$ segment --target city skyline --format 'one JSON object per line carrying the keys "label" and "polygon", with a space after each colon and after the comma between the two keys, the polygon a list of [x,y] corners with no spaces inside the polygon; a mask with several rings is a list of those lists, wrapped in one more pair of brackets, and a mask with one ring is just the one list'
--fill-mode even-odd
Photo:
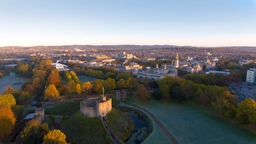
{"label": "city skyline", "polygon": [[4,0],[0,2],[0,46],[26,46],[49,45],[117,45],[121,44],[152,45],[158,44],[163,45],[167,44],[172,45],[209,46],[256,46],[256,42],[254,39],[256,36],[256,0],[250,0],[242,1],[236,0],[221,0],[211,1],[193,0],[188,2],[184,0],[160,1],[137,1],[133,0],[129,1],[80,1],[76,0],[71,2],[58,0],[54,1],[47,0],[43,1],[36,1],[26,0],[22,1],[14,0],[12,1]]}

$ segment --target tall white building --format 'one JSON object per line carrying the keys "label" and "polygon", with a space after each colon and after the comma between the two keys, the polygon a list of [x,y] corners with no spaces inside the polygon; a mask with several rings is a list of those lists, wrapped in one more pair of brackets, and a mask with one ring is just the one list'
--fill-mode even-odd
{"label": "tall white building", "polygon": [[256,84],[256,68],[250,68],[248,71],[247,69],[246,82],[251,83],[252,83]]}
{"label": "tall white building", "polygon": [[175,62],[174,66],[175,64],[175,68],[179,68],[179,61],[178,52],[176,52],[175,57],[176,58]]}

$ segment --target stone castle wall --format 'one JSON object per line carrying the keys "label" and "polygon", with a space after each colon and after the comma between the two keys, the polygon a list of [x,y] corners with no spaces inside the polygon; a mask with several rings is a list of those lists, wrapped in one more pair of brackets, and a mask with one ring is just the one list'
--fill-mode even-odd
{"label": "stone castle wall", "polygon": [[103,102],[97,102],[97,113],[98,117],[105,117],[112,109],[112,99],[111,98]]}
{"label": "stone castle wall", "polygon": [[83,105],[80,105],[80,110],[85,116],[92,117],[97,117],[97,112],[96,108],[92,107],[88,107]]}

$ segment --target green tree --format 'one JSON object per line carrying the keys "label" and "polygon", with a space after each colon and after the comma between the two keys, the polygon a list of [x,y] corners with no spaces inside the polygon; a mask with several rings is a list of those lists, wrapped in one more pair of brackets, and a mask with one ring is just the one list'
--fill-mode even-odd
{"label": "green tree", "polygon": [[50,84],[45,91],[44,96],[45,99],[52,100],[58,99],[60,95],[59,94],[59,93],[54,84]]}
{"label": "green tree", "polygon": [[18,76],[28,76],[29,72],[28,69],[29,71],[29,65],[28,64],[24,64],[20,62],[19,61],[17,65],[17,69],[16,73],[20,75]]}
{"label": "green tree", "polygon": [[189,100],[195,97],[196,90],[197,90],[196,86],[193,82],[189,81],[183,86],[182,92],[185,97],[186,100]]}
{"label": "green tree", "polygon": [[185,100],[185,95],[183,95],[182,87],[180,86],[176,86],[178,87],[174,87],[171,92],[171,97],[177,99],[181,100]]}
{"label": "green tree", "polygon": [[162,92],[159,90],[155,90],[152,94],[152,95],[155,99],[160,100],[162,97]]}
{"label": "green tree", "polygon": [[111,72],[108,72],[105,74],[105,78],[109,78],[116,79],[116,75],[115,74]]}
{"label": "green tree", "polygon": [[68,71],[65,71],[65,79],[68,81],[72,80],[72,78]]}
{"label": "green tree", "polygon": [[159,87],[162,94],[162,97],[165,98],[169,98],[170,96],[170,90],[167,84],[162,84],[164,85],[160,85]]}
{"label": "green tree", "polygon": [[229,62],[228,65],[228,69],[234,69],[238,68],[238,65],[237,64],[233,62]]}
{"label": "green tree", "polygon": [[24,104],[28,101],[27,100],[32,96],[28,93],[30,92],[23,91],[22,90],[19,98],[21,103]]}
{"label": "green tree", "polygon": [[227,108],[228,109],[230,106],[231,108],[231,105],[229,101],[223,97],[218,97],[216,101],[212,102],[213,107],[219,111],[219,112],[223,114]]}
{"label": "green tree", "polygon": [[22,120],[24,117],[24,106],[16,105],[14,105],[10,108],[13,110],[15,117],[17,121]]}
{"label": "green tree", "polygon": [[244,122],[247,123],[252,122],[250,123],[256,122],[256,103],[253,99],[249,98],[246,98],[244,101],[240,102],[237,106],[237,112],[236,116],[243,119]]}
{"label": "green tree", "polygon": [[9,135],[14,127],[16,120],[14,115],[10,107],[8,107],[4,105],[0,105],[0,143],[1,141],[4,137]]}
{"label": "green tree", "polygon": [[72,80],[74,80],[75,83],[79,83],[80,80],[79,79],[74,71],[70,71],[70,73]]}
{"label": "green tree", "polygon": [[126,88],[126,83],[124,79],[120,79],[117,83],[117,88],[121,88],[122,89]]}
{"label": "green tree", "polygon": [[93,88],[96,93],[103,93],[103,89],[102,89],[104,85],[103,86],[104,81],[99,79],[100,80],[96,80],[94,83],[94,84]]}
{"label": "green tree", "polygon": [[208,104],[210,99],[208,98],[210,97],[205,96],[204,92],[199,88],[200,89],[197,89],[195,97],[195,100],[199,103],[204,105]]}
{"label": "green tree", "polygon": [[70,80],[67,84],[66,86],[66,90],[68,90],[68,94],[74,93],[76,88],[76,84],[74,80]]}
{"label": "green tree", "polygon": [[44,137],[43,144],[67,144],[66,139],[66,135],[62,132],[59,130],[51,130],[53,131],[49,131]]}
{"label": "green tree", "polygon": [[118,73],[117,77],[116,78],[117,80],[124,79],[125,81],[129,79],[129,78],[133,76],[129,73]]}
{"label": "green tree", "polygon": [[20,135],[21,143],[26,143],[41,144],[43,142],[43,138],[49,131],[48,125],[46,124],[41,124],[39,125],[38,121],[34,119],[33,119],[29,121],[24,129],[21,131]]}
{"label": "green tree", "polygon": [[205,96],[209,97],[211,102],[216,100],[219,95],[218,90],[217,92],[217,87],[213,86],[206,86],[204,92]]}
{"label": "green tree", "polygon": [[109,92],[114,92],[114,90],[116,86],[115,80],[111,78],[108,78],[104,83],[105,90]]}

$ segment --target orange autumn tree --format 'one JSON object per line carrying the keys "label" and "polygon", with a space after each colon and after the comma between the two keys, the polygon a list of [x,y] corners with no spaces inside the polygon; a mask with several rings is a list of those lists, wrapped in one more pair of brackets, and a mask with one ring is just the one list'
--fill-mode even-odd
{"label": "orange autumn tree", "polygon": [[54,84],[50,84],[45,91],[44,96],[44,98],[50,100],[54,100],[58,99],[60,95],[59,94],[59,93]]}
{"label": "orange autumn tree", "polygon": [[150,92],[148,91],[144,85],[140,84],[138,87],[137,92],[137,96],[140,101],[143,102],[147,101],[147,100],[150,96]]}
{"label": "orange autumn tree", "polygon": [[14,127],[16,120],[16,119],[13,112],[10,107],[9,107],[5,105],[0,105],[0,142],[1,144],[2,139],[10,134],[12,130]]}

